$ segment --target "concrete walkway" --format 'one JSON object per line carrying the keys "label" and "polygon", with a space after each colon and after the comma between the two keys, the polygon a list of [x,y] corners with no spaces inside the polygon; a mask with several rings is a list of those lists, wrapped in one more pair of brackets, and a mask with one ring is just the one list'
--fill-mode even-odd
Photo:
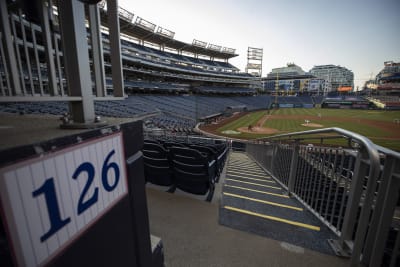
{"label": "concrete walkway", "polygon": [[167,267],[184,266],[269,266],[321,266],[328,267],[347,266],[347,260],[313,251],[245,232],[232,229],[218,224],[218,203],[209,203],[186,196],[168,193],[152,188],[147,188],[147,198],[151,233],[162,238],[164,244],[165,262]]}

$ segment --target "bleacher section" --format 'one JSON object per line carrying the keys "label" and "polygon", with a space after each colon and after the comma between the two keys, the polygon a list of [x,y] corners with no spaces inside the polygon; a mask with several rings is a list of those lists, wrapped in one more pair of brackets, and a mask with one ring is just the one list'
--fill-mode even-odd
{"label": "bleacher section", "polygon": [[[237,106],[245,106],[248,111],[269,108],[271,101],[269,96],[247,96],[217,97],[194,95],[134,95],[123,100],[115,101],[95,101],[95,111],[96,115],[107,117],[146,117],[145,122],[145,127],[165,129],[176,132],[182,132],[191,133],[198,119],[212,114],[223,113],[228,107]],[[63,115],[68,112],[68,107],[66,102],[22,102],[16,103],[0,103],[0,113],[35,114]]]}
{"label": "bleacher section", "polygon": [[[135,56],[146,60],[149,58],[167,65],[171,65],[175,67],[181,68],[183,63],[187,65],[183,65],[183,70],[191,69],[196,71],[200,71],[221,72],[236,76],[249,77],[249,74],[243,73],[238,72],[239,69],[227,62],[221,62],[204,59],[195,58],[183,55],[176,54],[171,52],[162,51],[158,49],[153,48],[141,45],[122,39],[121,38],[122,51],[126,53],[125,55],[135,57]],[[104,41],[107,43],[108,36],[103,34]]]}
{"label": "bleacher section", "polygon": [[399,110],[400,108],[400,97],[398,96],[392,96],[384,95],[380,96],[378,95],[374,95],[369,98],[373,103],[379,107],[384,108],[390,110]]}
{"label": "bleacher section", "polygon": [[[148,40],[139,39],[128,27],[139,28],[130,23],[123,27],[121,41],[121,49],[123,69],[123,75],[125,91],[130,94],[138,92],[155,93],[189,93],[193,88],[210,85],[218,89],[211,89],[211,92],[217,90],[219,94],[230,94],[234,93],[245,94],[254,94],[255,90],[250,88],[256,83],[252,75],[240,72],[237,68],[227,61],[237,54],[221,51],[217,52],[210,49],[203,49],[173,39],[167,44],[152,43]],[[46,61],[46,50],[40,26],[26,20],[13,13],[10,18],[14,28],[13,37],[16,41],[16,49],[22,56],[19,68],[24,96],[50,96],[50,90],[47,64],[39,64]],[[113,88],[111,78],[111,60],[109,36],[104,30],[101,35],[103,46],[105,76],[108,96],[113,94]],[[55,83],[59,85],[54,95],[69,96],[67,88],[63,62],[63,53],[56,54]],[[4,96],[12,96],[12,91],[9,87],[9,83],[7,79],[4,59],[0,58],[0,83],[1,87],[0,94]],[[55,26],[54,40],[57,44],[61,44],[61,37],[57,27]],[[26,61],[26,55],[35,55],[35,60],[30,57],[30,62]],[[24,25],[25,36],[21,31],[21,20]],[[95,93],[95,86],[94,77],[92,77],[92,88]],[[107,26],[107,21],[103,19],[103,24]],[[173,47],[167,47],[170,43]],[[105,15],[102,8],[101,13]],[[203,91],[208,92],[209,88]],[[231,90],[226,88],[236,88]]]}
{"label": "bleacher section", "polygon": [[[275,97],[266,95],[250,96],[241,96],[237,94],[230,96],[182,95],[137,94],[129,97],[123,100],[113,101],[95,101],[95,111],[96,115],[107,117],[131,117],[140,118],[146,117],[145,122],[145,126],[149,128],[157,128],[164,129],[175,132],[191,133],[196,124],[200,118],[205,118],[211,115],[228,113],[230,107],[242,107],[239,111],[253,111],[263,109],[270,109],[275,100]],[[24,102],[14,103],[0,103],[0,112],[24,114],[40,114],[63,115],[68,111],[67,102]],[[280,96],[276,98],[280,107],[285,108],[303,108],[312,107],[320,101],[321,97],[301,96],[292,96],[288,97]],[[343,105],[343,103],[352,103],[352,107],[357,108],[357,105],[368,105],[368,101],[359,97],[344,98],[340,97],[334,98],[323,98],[324,106],[327,102],[332,107]]]}
{"label": "bleacher section", "polygon": [[[122,54],[124,65],[138,64],[143,67],[161,67],[170,71],[177,71],[187,73],[204,75],[205,74],[219,77],[232,78],[243,78],[247,79],[252,77],[248,74],[238,72],[238,69],[232,65],[226,62],[221,64],[220,62],[216,63],[210,60],[198,59],[192,57],[180,55],[162,51],[152,48],[126,41],[121,40]],[[110,51],[108,43],[107,36],[103,34],[104,52],[106,57],[109,55]]]}

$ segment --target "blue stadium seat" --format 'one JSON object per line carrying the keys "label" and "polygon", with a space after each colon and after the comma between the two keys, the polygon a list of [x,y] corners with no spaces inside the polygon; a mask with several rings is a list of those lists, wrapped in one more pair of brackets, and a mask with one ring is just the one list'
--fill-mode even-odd
{"label": "blue stadium seat", "polygon": [[143,147],[143,151],[144,167],[146,181],[158,185],[165,186],[169,186],[173,185],[173,175],[168,156],[168,151],[164,149],[162,145],[151,143],[145,142]]}
{"label": "blue stadium seat", "polygon": [[175,182],[175,186],[179,189],[193,194],[202,195],[207,194],[206,201],[211,201],[214,193],[214,187],[216,162],[215,160],[209,161],[206,155],[201,154],[199,151],[193,149],[180,147],[170,147],[170,155],[172,163]]}

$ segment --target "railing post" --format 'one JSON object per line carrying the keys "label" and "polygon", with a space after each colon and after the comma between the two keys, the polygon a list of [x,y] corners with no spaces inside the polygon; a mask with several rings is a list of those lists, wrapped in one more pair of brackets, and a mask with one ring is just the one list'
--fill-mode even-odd
{"label": "railing post", "polygon": [[[387,239],[393,216],[399,196],[400,180],[398,176],[400,167],[400,161],[389,154],[385,160],[385,164],[375,207],[373,216],[365,244],[366,244],[361,261],[369,266],[377,266],[381,264],[382,257],[384,253],[385,246]],[[392,257],[396,257],[396,253],[393,252]]]}
{"label": "railing post", "polygon": [[270,173],[273,175],[275,175],[274,167],[276,155],[277,153],[277,144],[275,143],[272,144],[272,150],[271,148],[272,154],[270,165]]}
{"label": "railing post", "polygon": [[[353,243],[351,242],[354,232],[355,224],[357,220],[358,211],[360,207],[360,201],[363,189],[363,184],[368,168],[368,164],[365,163],[368,158],[368,153],[365,149],[361,149],[358,153],[355,164],[354,169],[354,173],[349,192],[348,193],[348,199],[346,207],[345,215],[343,219],[343,224],[339,240],[330,240],[330,244],[337,254],[342,256],[349,257],[353,249]],[[369,223],[367,222],[358,222],[361,223]]]}
{"label": "railing post", "polygon": [[[375,196],[378,178],[380,169],[379,166],[374,166],[372,160],[368,156],[368,160],[363,161],[364,169],[369,169],[369,175],[367,180],[367,184],[363,196],[364,196],[362,206],[360,202],[361,209],[361,213],[358,219],[358,224],[353,248],[352,255],[351,263],[355,265],[359,263],[362,254],[362,250],[364,246],[367,233],[369,225],[371,213],[374,205]],[[366,176],[361,177],[361,184],[358,186],[363,187],[363,182]]]}
{"label": "railing post", "polygon": [[296,178],[297,170],[298,159],[299,151],[299,143],[297,140],[294,145],[294,148],[292,153],[292,157],[291,161],[289,178],[288,185],[288,194],[290,194],[294,191],[294,187]]}

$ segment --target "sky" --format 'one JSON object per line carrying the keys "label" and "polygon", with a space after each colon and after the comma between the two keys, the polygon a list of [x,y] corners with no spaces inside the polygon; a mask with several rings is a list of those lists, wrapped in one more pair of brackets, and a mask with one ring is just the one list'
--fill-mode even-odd
{"label": "sky", "polygon": [[175,39],[189,43],[195,39],[222,46],[236,49],[238,56],[228,61],[244,72],[247,61],[247,47],[263,48],[263,76],[265,76],[274,68],[286,66],[287,63],[294,63],[307,72],[315,65],[335,64],[345,67],[354,72],[354,85],[361,88],[365,81],[375,77],[382,68],[385,61],[391,61],[400,62],[400,0],[213,0],[149,0],[143,1],[119,0],[119,5],[133,13],[140,17],[166,29],[175,32]]}

